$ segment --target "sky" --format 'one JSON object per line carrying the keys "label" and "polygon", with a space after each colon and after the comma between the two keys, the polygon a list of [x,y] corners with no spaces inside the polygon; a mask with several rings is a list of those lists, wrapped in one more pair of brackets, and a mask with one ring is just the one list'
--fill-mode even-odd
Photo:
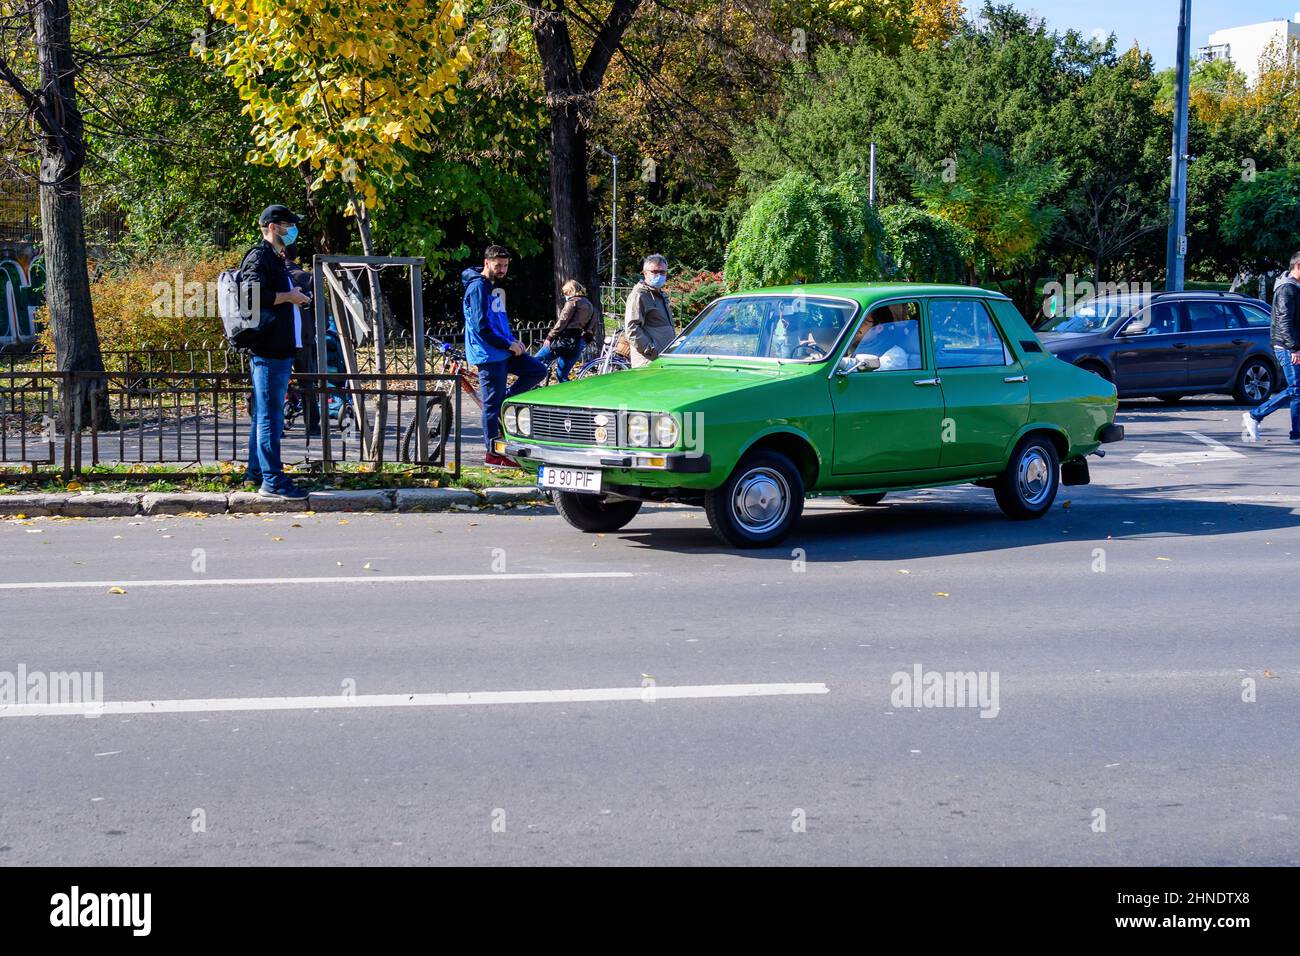
{"label": "sky", "polygon": [[[1157,69],[1174,66],[1176,61],[1177,32],[1180,4],[1178,0],[1034,0],[1010,0],[1018,9],[1045,18],[1051,28],[1063,31],[1072,28],[1088,36],[1098,29],[1116,34],[1121,48],[1128,47],[1135,38],[1142,48],[1152,52]],[[1196,48],[1206,44],[1210,33],[1216,30],[1277,19],[1292,19],[1300,9],[1300,0],[1192,0],[1191,43],[1194,56]],[[980,0],[966,0],[965,7],[972,12],[980,8]]]}

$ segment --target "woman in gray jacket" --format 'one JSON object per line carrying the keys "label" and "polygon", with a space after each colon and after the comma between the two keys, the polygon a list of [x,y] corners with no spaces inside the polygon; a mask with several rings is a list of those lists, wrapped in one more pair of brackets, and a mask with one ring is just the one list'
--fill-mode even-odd
{"label": "woman in gray jacket", "polygon": [[555,361],[558,382],[567,381],[585,346],[596,340],[596,313],[593,305],[587,297],[585,288],[571,278],[561,288],[566,300],[556,322],[548,333],[534,358],[548,366]]}

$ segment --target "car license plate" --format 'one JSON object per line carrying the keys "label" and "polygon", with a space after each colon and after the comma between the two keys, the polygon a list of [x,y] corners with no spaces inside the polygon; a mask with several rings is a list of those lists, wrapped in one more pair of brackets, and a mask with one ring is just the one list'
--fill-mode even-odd
{"label": "car license plate", "polygon": [[538,474],[538,484],[540,488],[585,493],[601,493],[602,474],[600,470],[572,468],[560,466],[540,466]]}

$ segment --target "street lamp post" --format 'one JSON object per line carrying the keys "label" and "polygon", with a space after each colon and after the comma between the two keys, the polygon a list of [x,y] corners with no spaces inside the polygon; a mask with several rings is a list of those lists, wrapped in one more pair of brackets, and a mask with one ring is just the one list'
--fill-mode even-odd
{"label": "street lamp post", "polygon": [[1190,58],[1190,26],[1191,0],[1181,0],[1178,36],[1178,57],[1176,73],[1176,95],[1171,163],[1171,188],[1169,202],[1170,219],[1167,244],[1167,291],[1182,291],[1184,287],[1187,247],[1186,226],[1189,95],[1191,65]]}
{"label": "street lamp post", "polygon": [[613,175],[612,222],[611,257],[611,287],[616,287],[617,271],[618,187],[618,156],[598,145],[593,147],[611,160]]}

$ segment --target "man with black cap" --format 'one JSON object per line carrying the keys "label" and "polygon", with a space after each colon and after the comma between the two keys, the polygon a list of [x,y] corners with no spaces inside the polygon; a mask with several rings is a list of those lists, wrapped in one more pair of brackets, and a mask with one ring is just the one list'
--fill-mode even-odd
{"label": "man with black cap", "polygon": [[302,499],[308,495],[283,473],[280,446],[284,426],[283,411],[296,349],[301,348],[303,319],[300,307],[308,304],[312,298],[294,286],[284,259],[285,247],[296,241],[301,218],[277,203],[266,208],[258,219],[263,240],[246,254],[240,267],[239,282],[253,288],[253,297],[266,317],[259,329],[241,335],[240,344],[251,351],[250,366],[254,396],[246,480],[260,483],[260,494],[285,499]]}

